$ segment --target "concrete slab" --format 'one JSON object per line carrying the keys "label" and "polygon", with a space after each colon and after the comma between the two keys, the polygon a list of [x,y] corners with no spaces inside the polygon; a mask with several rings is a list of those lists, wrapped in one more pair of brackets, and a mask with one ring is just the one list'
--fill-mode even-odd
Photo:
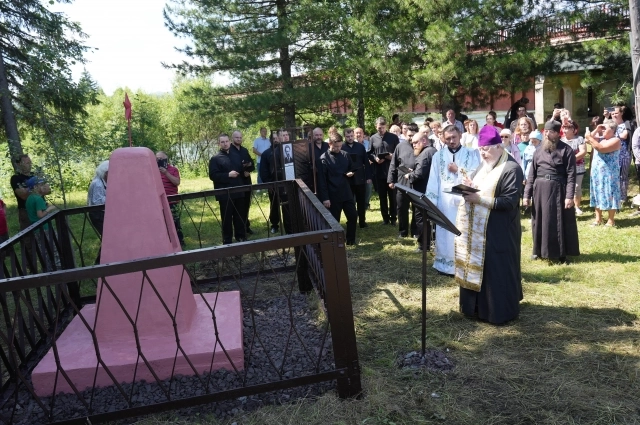
{"label": "concrete slab", "polygon": [[[244,369],[242,314],[239,291],[203,294],[209,305],[214,310],[219,337],[216,341],[211,311],[200,295],[192,295],[196,307],[191,329],[185,333],[179,333],[180,343],[190,361],[199,373],[222,369],[233,370],[233,366],[240,371]],[[60,361],[60,369],[64,370],[75,387],[80,391],[94,387],[101,387],[113,385],[113,381],[97,361],[97,353],[90,332],[77,315],[56,342]],[[100,356],[119,384],[141,381],[156,382],[143,359],[138,356],[135,338],[98,342]],[[141,351],[160,380],[180,375],[195,375],[182,353],[177,351],[176,339],[172,329],[165,329],[165,334],[144,337],[140,339]],[[56,375],[57,369],[53,347],[32,372],[32,380],[35,391],[39,396],[51,396],[55,392],[73,393],[71,386],[60,372]],[[81,314],[89,324],[93,324],[96,304],[83,307]],[[232,361],[223,353],[222,345]]]}

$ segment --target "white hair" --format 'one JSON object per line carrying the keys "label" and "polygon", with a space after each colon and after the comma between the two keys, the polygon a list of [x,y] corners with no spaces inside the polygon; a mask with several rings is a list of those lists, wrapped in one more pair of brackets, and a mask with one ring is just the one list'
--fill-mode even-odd
{"label": "white hair", "polygon": [[511,133],[510,129],[505,129],[507,128],[500,130],[500,135],[506,134],[507,135],[511,135]]}
{"label": "white hair", "polygon": [[98,165],[95,172],[95,177],[97,178],[104,179],[105,174],[108,172],[109,166],[109,160],[105,160]]}

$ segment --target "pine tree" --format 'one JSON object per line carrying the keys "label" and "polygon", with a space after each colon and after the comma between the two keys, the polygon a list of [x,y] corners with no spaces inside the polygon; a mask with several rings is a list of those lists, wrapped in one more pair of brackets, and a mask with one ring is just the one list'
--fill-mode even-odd
{"label": "pine tree", "polygon": [[181,49],[188,57],[198,61],[172,65],[183,72],[209,75],[216,72],[228,72],[233,80],[229,87],[218,93],[225,98],[225,105],[229,111],[241,114],[253,122],[273,117],[287,128],[295,127],[297,113],[319,110],[337,97],[334,88],[324,76],[324,71],[335,55],[340,54],[340,46],[335,45],[333,36],[339,27],[337,20],[342,16],[341,2],[334,0],[320,2],[311,0],[261,0],[257,1],[237,0],[174,0],[165,9],[165,24],[175,35],[190,38],[191,44]]}
{"label": "pine tree", "polygon": [[[80,40],[84,35],[78,25],[68,20],[65,15],[52,12],[37,0],[1,0],[0,5],[0,107],[2,111],[2,120],[9,146],[9,153],[13,157],[23,152],[16,118],[24,119],[30,124],[38,126],[42,121],[39,115],[44,105],[54,107],[69,117],[75,113],[82,111],[86,100],[84,89],[72,81],[69,69],[74,62],[82,62],[84,52],[88,49]],[[69,0],[57,0],[62,3]]]}

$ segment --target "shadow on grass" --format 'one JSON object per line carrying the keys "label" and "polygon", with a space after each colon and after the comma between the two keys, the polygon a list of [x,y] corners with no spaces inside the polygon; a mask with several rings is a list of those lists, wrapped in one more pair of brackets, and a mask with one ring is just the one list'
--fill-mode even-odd
{"label": "shadow on grass", "polygon": [[570,259],[572,263],[588,263],[599,262],[622,263],[620,264],[629,263],[634,263],[640,261],[640,256],[632,255],[626,255],[609,252],[591,252],[593,253],[582,254],[576,257],[571,257]]}
{"label": "shadow on grass", "polygon": [[[367,320],[366,335],[359,339],[361,358],[366,366],[377,370],[386,377],[390,395],[397,391],[415,395],[438,387],[439,401],[404,397],[402,404],[404,412],[423,412],[428,416],[433,413],[446,418],[451,423],[469,424],[474,423],[526,424],[559,423],[637,423],[639,416],[636,394],[638,389],[637,366],[640,356],[637,347],[640,331],[637,315],[619,308],[561,307],[522,303],[520,317],[504,326],[496,326],[468,319],[456,312],[441,314],[428,313],[428,348],[449,349],[448,355],[457,364],[454,373],[447,375],[431,372],[412,377],[392,367],[397,354],[420,349],[419,306],[403,306],[402,301],[390,296],[398,311],[397,316]],[[398,320],[398,315],[412,320]]]}

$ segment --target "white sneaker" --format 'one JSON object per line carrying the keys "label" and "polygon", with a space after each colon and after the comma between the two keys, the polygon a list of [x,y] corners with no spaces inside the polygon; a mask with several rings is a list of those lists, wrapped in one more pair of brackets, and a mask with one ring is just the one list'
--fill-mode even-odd
{"label": "white sneaker", "polygon": [[579,216],[583,215],[583,211],[578,207],[575,207],[575,213],[578,217]]}

